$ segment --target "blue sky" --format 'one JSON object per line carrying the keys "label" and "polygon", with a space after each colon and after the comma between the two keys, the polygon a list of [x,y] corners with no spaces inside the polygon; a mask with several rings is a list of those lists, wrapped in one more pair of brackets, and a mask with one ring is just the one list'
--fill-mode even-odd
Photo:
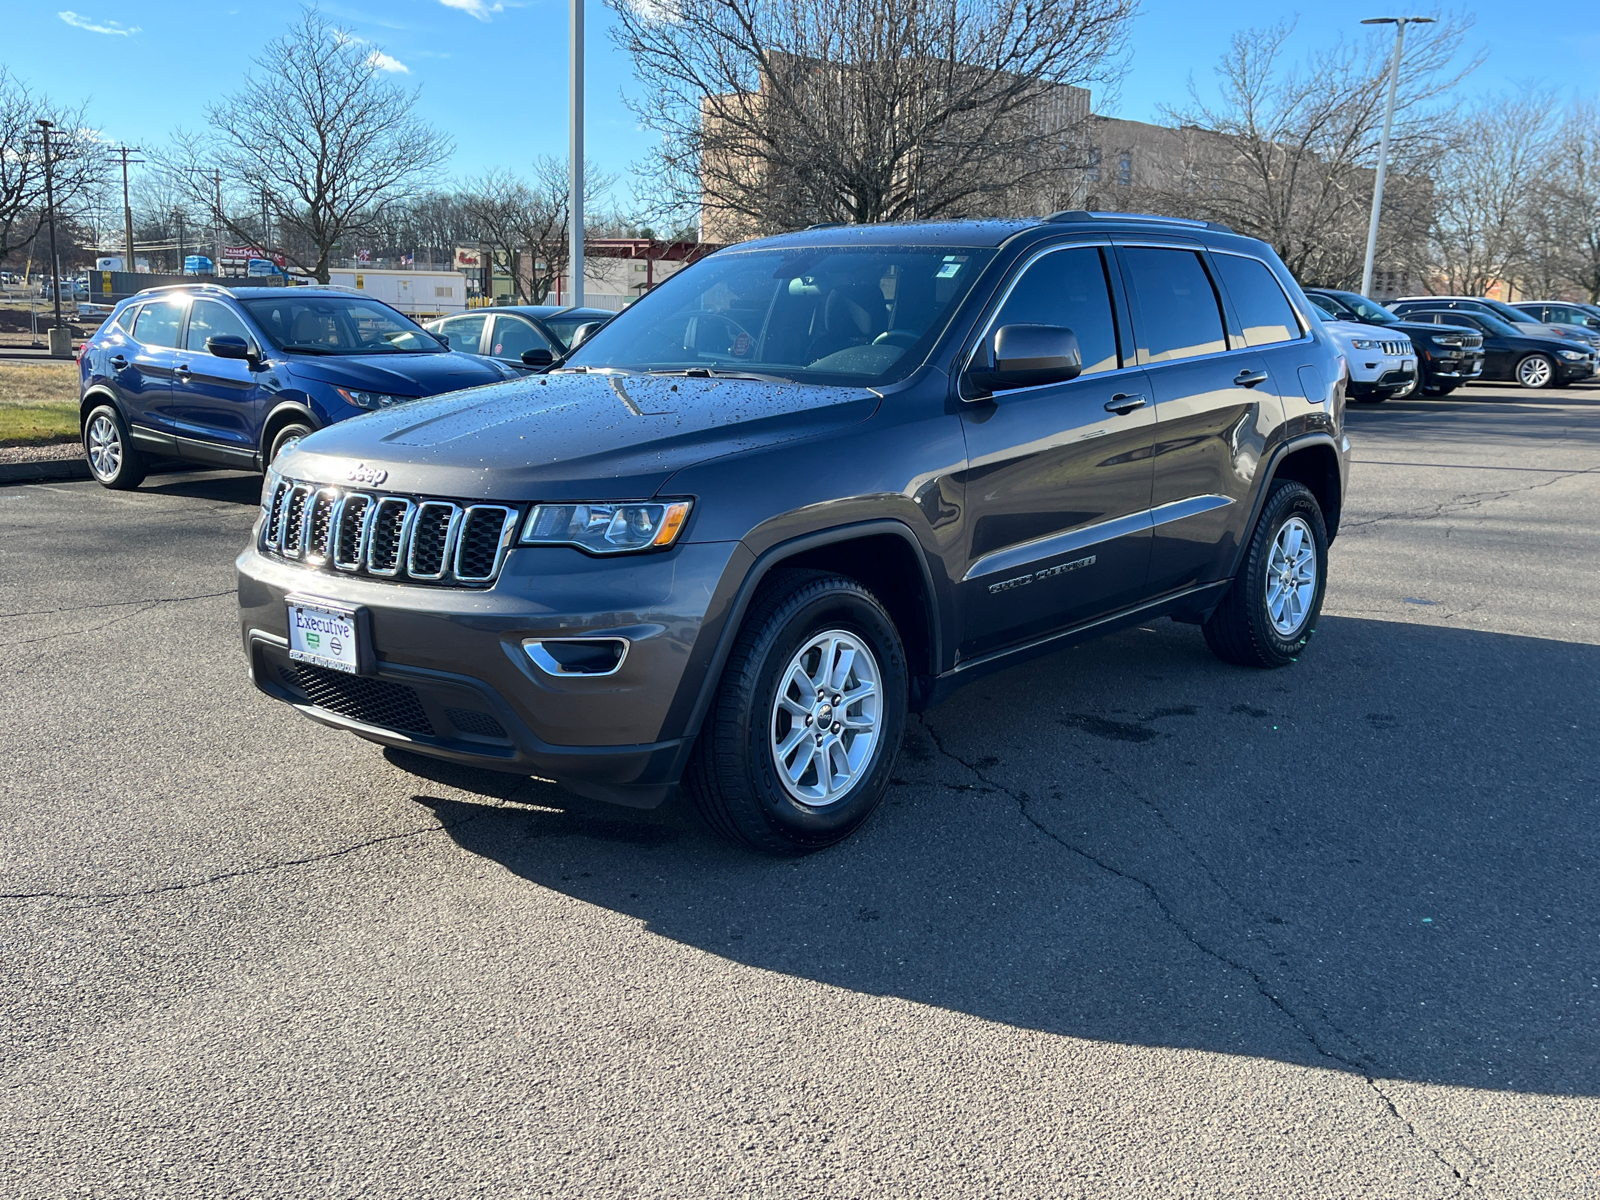
{"label": "blue sky", "polygon": [[[205,102],[236,87],[263,42],[279,34],[300,6],[280,0],[205,3],[183,0],[73,0],[73,10],[9,0],[0,23],[0,64],[60,101],[88,101],[90,118],[108,137],[143,147],[160,144],[176,124],[199,128]],[[519,168],[539,153],[565,154],[567,112],[567,0],[333,0],[321,8],[394,59],[396,78],[421,89],[422,115],[451,134],[458,146],[450,171],[463,177],[496,166]],[[1130,70],[1114,103],[1096,95],[1096,110],[1133,119],[1154,119],[1160,103],[1182,103],[1190,73],[1203,85],[1233,31],[1295,15],[1295,7],[1255,0],[1203,4],[1188,0],[1146,0],[1133,28]],[[1590,4],[1533,5],[1496,0],[1477,7],[1473,43],[1489,48],[1488,63],[1463,86],[1472,91],[1493,90],[1527,82],[1593,96],[1600,90],[1600,28]],[[609,14],[599,0],[588,0],[588,156],[622,177],[625,202],[628,169],[648,151],[649,140],[622,103],[621,92],[635,87],[627,59],[608,39]],[[1390,9],[1374,0],[1365,4],[1327,4],[1301,10],[1296,41],[1306,49],[1357,29],[1361,16],[1389,15]]]}

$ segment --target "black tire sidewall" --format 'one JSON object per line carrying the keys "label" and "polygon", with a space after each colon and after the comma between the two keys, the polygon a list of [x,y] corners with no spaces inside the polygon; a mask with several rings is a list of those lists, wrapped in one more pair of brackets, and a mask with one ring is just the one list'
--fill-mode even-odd
{"label": "black tire sidewall", "polygon": [[[1254,637],[1267,656],[1279,665],[1289,664],[1302,653],[1315,631],[1325,596],[1328,570],[1328,542],[1324,517],[1314,495],[1300,483],[1279,485],[1269,498],[1250,546],[1245,571],[1237,583],[1248,589],[1249,604],[1248,615]],[[1273,626],[1267,608],[1265,582],[1272,546],[1283,526],[1295,515],[1304,520],[1312,532],[1317,554],[1317,584],[1310,612],[1296,637],[1284,639]]]}
{"label": "black tire sidewall", "polygon": [[[743,716],[743,737],[749,786],[767,826],[778,836],[799,848],[825,846],[841,840],[866,820],[882,800],[897,754],[906,721],[908,680],[904,652],[895,626],[879,605],[842,579],[837,587],[811,597],[784,618],[762,630],[756,683]],[[880,672],[882,726],[873,765],[846,798],[824,808],[812,808],[793,798],[777,778],[767,726],[782,673],[803,644],[818,632],[839,628],[862,638],[869,645]]]}
{"label": "black tire sidewall", "polygon": [[314,430],[308,425],[301,421],[297,421],[285,426],[274,434],[268,452],[266,463],[269,468],[276,459],[286,440],[291,437],[302,438],[310,435]]}

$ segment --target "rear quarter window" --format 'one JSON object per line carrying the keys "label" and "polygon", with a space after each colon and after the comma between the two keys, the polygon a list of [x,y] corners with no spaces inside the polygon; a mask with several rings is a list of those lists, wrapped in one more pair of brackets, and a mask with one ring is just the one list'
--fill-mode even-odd
{"label": "rear quarter window", "polygon": [[1213,259],[1242,325],[1246,344],[1254,348],[1293,340],[1302,335],[1299,322],[1280,284],[1266,264],[1256,259],[1225,253],[1215,253]]}

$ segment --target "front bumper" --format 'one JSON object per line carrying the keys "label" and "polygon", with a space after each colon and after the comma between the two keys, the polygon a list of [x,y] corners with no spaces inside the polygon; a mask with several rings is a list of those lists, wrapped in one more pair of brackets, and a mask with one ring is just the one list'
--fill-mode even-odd
{"label": "front bumper", "polygon": [[[724,596],[748,552],[737,542],[685,544],[667,553],[599,561],[567,548],[513,549],[493,587],[479,590],[397,583],[335,573],[286,562],[252,548],[237,559],[241,629],[253,681],[260,690],[323,723],[380,743],[472,765],[550,778],[583,795],[646,808],[662,802],[679,778],[692,741],[688,724],[709,669]],[[372,674],[359,677],[291,661],[288,653],[286,596],[364,609],[370,618]],[[553,676],[540,668],[522,647],[525,639],[603,636],[627,638],[629,651],[615,674]]]}

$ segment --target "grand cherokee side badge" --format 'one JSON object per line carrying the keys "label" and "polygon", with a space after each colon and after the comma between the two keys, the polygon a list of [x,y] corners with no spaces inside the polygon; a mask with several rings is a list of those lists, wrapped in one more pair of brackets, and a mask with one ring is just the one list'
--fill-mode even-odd
{"label": "grand cherokee side badge", "polygon": [[1080,559],[1045,568],[1031,574],[1016,577],[989,585],[988,590],[991,594],[995,594],[1021,587],[1071,571],[1090,566],[1096,562],[1097,556],[1091,555]]}
{"label": "grand cherokee side badge", "polygon": [[373,486],[380,485],[388,478],[386,469],[368,467],[364,464],[358,464],[347,473],[347,480],[360,484]]}

